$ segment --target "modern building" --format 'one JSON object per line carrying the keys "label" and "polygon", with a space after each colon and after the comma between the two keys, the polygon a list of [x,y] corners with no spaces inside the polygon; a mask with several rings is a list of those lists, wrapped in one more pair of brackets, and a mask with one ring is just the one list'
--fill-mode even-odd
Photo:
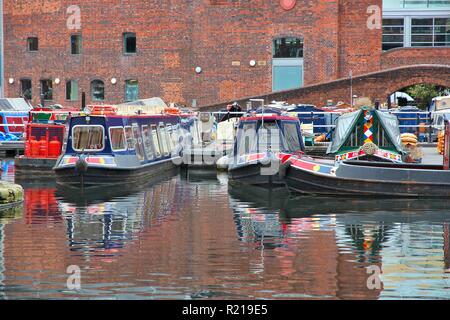
{"label": "modern building", "polygon": [[39,104],[41,93],[49,103],[57,103],[67,106],[80,106],[81,92],[86,92],[88,103],[116,103],[155,96],[160,96],[167,101],[200,107],[247,97],[308,86],[404,66],[423,64],[450,65],[450,0],[340,0],[330,1],[308,0],[268,0],[254,1],[232,0],[121,0],[76,1],[54,0],[4,0],[5,95],[11,97],[24,96]]}

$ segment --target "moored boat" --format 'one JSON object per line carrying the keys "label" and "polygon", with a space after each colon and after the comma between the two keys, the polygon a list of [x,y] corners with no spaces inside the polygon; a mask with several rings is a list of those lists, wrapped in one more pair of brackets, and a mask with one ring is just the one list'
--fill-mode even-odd
{"label": "moored boat", "polygon": [[280,178],[279,173],[283,168],[280,164],[294,154],[300,154],[304,152],[304,146],[298,118],[271,113],[272,114],[263,113],[241,118],[232,157],[228,169],[230,176],[229,182],[268,188],[286,187],[284,181]]}
{"label": "moored boat", "polygon": [[89,115],[70,118],[67,142],[63,155],[59,159],[54,169],[57,177],[57,183],[64,186],[79,188],[99,187],[109,185],[120,185],[146,183],[151,179],[165,172],[177,169],[180,162],[180,155],[179,142],[181,134],[180,127],[180,117],[176,115],[158,114],[148,115],[144,114],[136,115],[109,114],[98,116]]}
{"label": "moored boat", "polygon": [[346,161],[332,165],[328,165],[308,157],[293,156],[288,160],[285,178],[288,186],[291,191],[303,194],[330,195],[355,196],[410,197],[450,197],[450,179],[449,160],[450,150],[449,146],[450,134],[450,128],[447,122],[446,131],[446,145],[443,165],[432,165],[359,161]]}

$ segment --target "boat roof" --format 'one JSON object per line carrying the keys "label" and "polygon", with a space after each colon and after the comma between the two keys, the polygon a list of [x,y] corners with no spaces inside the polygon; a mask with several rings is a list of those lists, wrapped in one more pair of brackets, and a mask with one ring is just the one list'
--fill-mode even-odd
{"label": "boat roof", "polygon": [[261,120],[268,121],[298,121],[298,118],[284,115],[272,114],[256,114],[258,115],[254,115],[247,117],[243,117],[242,116],[241,121],[263,121]]}
{"label": "boat roof", "polygon": [[[338,153],[345,144],[355,129],[361,118],[364,118],[364,111],[369,110],[369,108],[365,107],[357,111],[345,114],[339,117],[336,122],[336,127],[334,132],[332,142],[328,149],[327,154],[333,154]],[[403,151],[399,126],[399,121],[396,116],[388,113],[377,110],[373,110],[373,114],[380,122],[388,140],[395,148],[398,152],[402,153]]]}
{"label": "boat roof", "polygon": [[22,98],[1,98],[0,101],[0,111],[13,111],[28,112],[32,110],[32,106],[24,99]]}

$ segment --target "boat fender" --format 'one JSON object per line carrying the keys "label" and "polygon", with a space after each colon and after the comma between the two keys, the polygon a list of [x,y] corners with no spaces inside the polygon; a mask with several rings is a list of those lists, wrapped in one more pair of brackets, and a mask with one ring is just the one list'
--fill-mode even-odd
{"label": "boat fender", "polygon": [[88,164],[85,158],[86,157],[80,156],[75,165],[76,170],[81,174],[86,173],[88,169]]}
{"label": "boat fender", "polygon": [[279,172],[279,176],[282,180],[283,179],[287,176],[286,175],[288,169],[291,165],[291,161],[289,160],[288,160],[285,162],[280,164]]}
{"label": "boat fender", "polygon": [[222,157],[217,161],[217,169],[220,171],[227,171],[229,166],[229,158],[227,155]]}

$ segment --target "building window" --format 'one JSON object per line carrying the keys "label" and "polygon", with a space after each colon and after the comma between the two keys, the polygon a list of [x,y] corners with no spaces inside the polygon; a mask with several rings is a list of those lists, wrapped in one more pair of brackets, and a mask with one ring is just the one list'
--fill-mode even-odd
{"label": "building window", "polygon": [[21,87],[20,85],[21,91],[21,97],[26,98],[24,99],[31,100],[32,98],[32,81],[29,79],[21,79],[20,81]]}
{"label": "building window", "polygon": [[273,51],[273,58],[303,58],[303,39],[297,38],[279,38],[274,40]]}
{"label": "building window", "polygon": [[277,38],[273,42],[272,80],[272,91],[283,91],[302,87],[304,80],[304,42],[302,38],[288,37],[290,38],[285,37],[281,38]]}
{"label": "building window", "polygon": [[36,37],[31,37],[27,38],[27,45],[28,51],[33,52],[38,51],[38,38]]}
{"label": "building window", "polygon": [[70,40],[71,38],[71,54],[81,54],[82,48],[82,36],[78,34],[74,34],[76,35],[71,35]]}
{"label": "building window", "polygon": [[66,82],[66,100],[71,101],[77,101],[78,99],[78,82],[74,80],[70,80]]}
{"label": "building window", "polygon": [[105,98],[105,91],[104,82],[100,80],[93,80],[91,83],[91,96],[93,101],[103,101]]}
{"label": "building window", "polygon": [[410,9],[422,9],[426,8],[433,9],[433,8],[437,9],[446,7],[450,9],[450,0],[383,0],[383,8],[392,9],[403,9],[401,8]]}
{"label": "building window", "polygon": [[402,18],[383,18],[383,50],[388,50],[400,47],[439,47],[450,46],[450,17],[444,17],[440,18],[436,17],[429,17],[413,18],[410,16],[406,16]]}
{"label": "building window", "polygon": [[123,36],[124,53],[129,54],[136,53],[137,49],[136,33],[124,33]]}
{"label": "building window", "polygon": [[41,87],[41,89],[40,94],[44,96],[44,100],[53,100],[53,90],[52,86],[53,84],[51,79],[45,79],[40,81]]}
{"label": "building window", "polygon": [[126,80],[125,83],[125,101],[127,102],[134,101],[138,100],[139,91],[138,90],[138,81],[136,80]]}
{"label": "building window", "polygon": [[399,18],[397,19],[383,19],[383,28],[382,46],[383,50],[389,50],[394,48],[403,47],[404,45],[404,30],[405,32],[404,23],[404,19]]}
{"label": "building window", "polygon": [[450,46],[450,18],[412,18],[411,21],[411,46],[414,47],[447,46]]}

